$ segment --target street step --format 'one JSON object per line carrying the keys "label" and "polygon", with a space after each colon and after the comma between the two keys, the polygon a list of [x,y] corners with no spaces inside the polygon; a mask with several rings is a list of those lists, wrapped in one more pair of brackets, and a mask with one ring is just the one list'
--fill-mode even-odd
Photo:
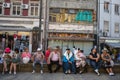
{"label": "street step", "polygon": [[[17,72],[32,72],[32,63],[27,63],[29,64],[18,64],[17,67]],[[120,65],[115,65],[113,69],[115,73],[120,73]],[[86,69],[88,69],[85,71],[89,72],[93,72],[93,68],[89,65],[88,64]],[[47,64],[44,64],[43,72],[44,71],[45,72],[49,72],[47,66]],[[36,67],[36,72],[40,72],[40,65],[37,64]],[[106,72],[104,68],[100,68],[100,72],[103,73],[105,73]],[[3,65],[1,63],[0,66],[0,72],[2,72]],[[63,72],[62,66],[58,72]],[[54,70],[56,66],[54,64],[53,66],[53,70]]]}

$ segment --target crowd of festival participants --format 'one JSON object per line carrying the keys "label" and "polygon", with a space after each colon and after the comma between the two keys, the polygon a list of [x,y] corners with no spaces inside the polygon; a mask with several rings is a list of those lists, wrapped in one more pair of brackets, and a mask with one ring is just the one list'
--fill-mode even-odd
{"label": "crowd of festival participants", "polygon": [[[44,54],[41,48],[38,48],[34,54],[29,53],[28,47],[27,49],[26,47],[22,53],[19,53],[19,49],[15,49],[13,52],[9,47],[5,48],[4,52],[0,54],[0,64],[3,64],[3,69],[2,74],[7,74],[5,73],[9,72],[9,74],[16,74],[17,68],[15,67],[19,64],[26,64],[30,62],[32,62],[32,65],[33,69],[32,73],[35,73],[36,71],[36,64],[40,64],[40,73],[43,74],[44,72],[44,66],[45,60],[49,71],[49,73],[55,73],[62,67],[64,73],[67,74],[75,74],[77,73],[82,74],[86,69],[88,64],[90,64],[90,67],[91,65],[93,69],[96,74],[98,75],[102,74],[99,71],[100,68],[104,68],[108,74],[108,75],[112,76],[115,75],[113,71],[114,62],[113,61],[107,49],[105,48],[100,52],[102,52],[101,54],[97,53],[97,52],[96,48],[92,48],[90,53],[89,56],[86,57],[84,54],[83,50],[82,50],[79,48],[77,48],[73,47],[73,50],[70,50],[70,48],[67,48],[65,52],[63,54],[58,48],[58,47],[53,48],[49,46],[48,47]],[[54,69],[53,71],[53,65],[56,65]]]}

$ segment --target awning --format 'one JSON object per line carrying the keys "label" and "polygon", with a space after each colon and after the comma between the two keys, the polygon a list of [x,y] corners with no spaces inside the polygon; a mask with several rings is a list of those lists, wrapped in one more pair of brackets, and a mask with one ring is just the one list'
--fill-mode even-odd
{"label": "awning", "polygon": [[113,48],[120,48],[120,43],[107,43],[105,44]]}
{"label": "awning", "polygon": [[28,31],[28,32],[32,29],[27,28],[23,26],[0,26],[0,30],[3,31]]}

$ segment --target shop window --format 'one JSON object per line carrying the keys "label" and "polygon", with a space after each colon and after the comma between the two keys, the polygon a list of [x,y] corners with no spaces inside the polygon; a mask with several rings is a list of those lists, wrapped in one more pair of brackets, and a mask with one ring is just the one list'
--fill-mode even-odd
{"label": "shop window", "polygon": [[12,11],[12,15],[21,15],[21,2],[13,2]]}
{"label": "shop window", "polygon": [[30,6],[29,13],[30,16],[39,16],[39,2],[37,1],[38,2],[34,1],[36,2],[30,2]]}
{"label": "shop window", "polygon": [[108,13],[109,13],[109,9],[110,3],[108,2],[104,2],[104,11]]}
{"label": "shop window", "polygon": [[114,31],[115,33],[119,33],[119,23],[115,23]]}
{"label": "shop window", "polygon": [[0,2],[0,15],[1,15],[3,11],[2,4],[4,3]]}
{"label": "shop window", "polygon": [[115,14],[118,15],[119,15],[119,5],[117,4],[116,3],[114,9],[115,7],[114,11],[115,9]]}

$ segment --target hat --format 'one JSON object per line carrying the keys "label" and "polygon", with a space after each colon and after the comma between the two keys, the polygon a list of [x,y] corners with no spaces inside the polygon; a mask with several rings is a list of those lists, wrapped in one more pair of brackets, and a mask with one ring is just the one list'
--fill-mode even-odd
{"label": "hat", "polygon": [[80,50],[80,48],[77,49]]}
{"label": "hat", "polygon": [[43,49],[39,48],[38,47],[37,51],[41,51]]}
{"label": "hat", "polygon": [[104,52],[102,51],[107,51],[108,52],[107,48],[105,48],[101,51]]}
{"label": "hat", "polygon": [[65,49],[68,50],[70,50],[70,48]]}
{"label": "hat", "polygon": [[11,52],[10,48],[5,48],[5,53],[10,53]]}

